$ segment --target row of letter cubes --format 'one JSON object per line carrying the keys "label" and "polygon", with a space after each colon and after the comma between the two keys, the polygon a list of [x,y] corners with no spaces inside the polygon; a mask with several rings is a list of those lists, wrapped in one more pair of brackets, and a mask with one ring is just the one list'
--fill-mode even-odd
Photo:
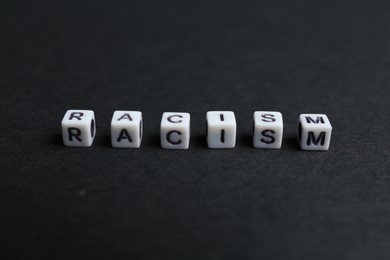
{"label": "row of letter cubes", "polygon": [[[62,123],[62,129],[64,146],[79,147],[86,147],[91,146],[96,134],[96,126],[94,112],[90,110],[68,110],[64,116]],[[137,111],[115,111],[112,118],[111,125],[111,138],[112,146],[116,148],[140,148],[143,132],[142,112]],[[301,114],[299,118],[299,126],[298,137],[300,145],[303,150],[314,150],[323,151],[329,149],[332,127],[327,116],[323,114]],[[283,121],[282,114],[278,112],[260,111],[255,111],[253,118],[253,145],[255,148],[274,149],[278,149],[282,147],[283,129]],[[207,123],[206,132],[207,144],[209,148],[234,148],[236,143],[236,123],[235,114],[230,111],[209,111],[206,117]],[[161,135],[161,147],[167,149],[188,149],[190,141],[190,113],[165,112],[162,117],[160,133]]]}

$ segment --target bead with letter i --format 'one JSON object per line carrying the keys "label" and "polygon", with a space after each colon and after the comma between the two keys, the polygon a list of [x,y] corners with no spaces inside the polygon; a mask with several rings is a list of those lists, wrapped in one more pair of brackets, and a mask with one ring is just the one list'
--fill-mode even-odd
{"label": "bead with letter i", "polygon": [[215,149],[219,149],[234,148],[236,144],[236,130],[237,126],[234,112],[230,111],[209,111],[206,116],[207,120],[207,124],[206,135],[208,148]]}

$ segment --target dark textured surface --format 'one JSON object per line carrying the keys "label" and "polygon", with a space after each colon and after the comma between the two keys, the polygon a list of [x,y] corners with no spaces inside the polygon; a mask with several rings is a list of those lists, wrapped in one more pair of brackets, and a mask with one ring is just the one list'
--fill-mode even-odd
{"label": "dark textured surface", "polygon": [[[190,2],[134,1],[10,1],[0,3],[0,234],[1,248],[15,258],[34,259],[138,259],[142,258],[185,259],[388,259],[390,252],[390,177],[389,171],[390,51],[390,6],[388,1],[194,1]],[[91,149],[64,148],[61,143],[60,122],[65,111],[73,108],[94,109],[97,121],[97,136]],[[144,112],[145,133],[142,147],[137,150],[118,150],[110,147],[109,128],[112,112],[117,109],[139,110]],[[326,113],[334,128],[330,152],[324,153],[299,151],[296,136],[298,115],[303,112]],[[285,133],[283,149],[275,151],[251,149],[251,118],[254,110],[276,110],[284,113]],[[209,110],[234,110],[238,121],[238,142],[235,150],[210,150],[205,147],[205,113]],[[159,123],[163,111],[188,111],[192,117],[192,139],[189,151],[167,151],[159,148]]]}

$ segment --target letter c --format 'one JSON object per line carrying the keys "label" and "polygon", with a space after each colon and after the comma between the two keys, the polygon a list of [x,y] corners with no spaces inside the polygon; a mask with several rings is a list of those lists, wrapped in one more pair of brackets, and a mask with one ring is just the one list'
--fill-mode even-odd
{"label": "letter c", "polygon": [[182,133],[176,130],[174,130],[169,132],[168,132],[166,136],[166,138],[168,142],[169,143],[175,145],[181,144],[182,142],[182,140],[173,141],[171,140],[171,136],[172,134],[176,134],[180,136],[182,135]]}
{"label": "letter c", "polygon": [[175,121],[171,118],[175,117],[182,118],[184,117],[181,115],[172,115],[168,117],[167,120],[172,123],[181,123],[182,121],[183,120],[179,119],[176,121]]}

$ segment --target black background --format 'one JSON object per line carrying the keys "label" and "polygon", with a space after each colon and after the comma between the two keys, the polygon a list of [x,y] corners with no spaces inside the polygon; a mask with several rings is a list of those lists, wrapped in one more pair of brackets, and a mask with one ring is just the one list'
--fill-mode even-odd
{"label": "black background", "polygon": [[[388,259],[390,252],[389,104],[390,62],[390,5],[388,1],[96,1],[3,1],[0,5],[0,166],[0,248],[9,258],[40,259],[138,259],[142,258],[181,259]],[[297,121],[300,113],[326,113],[334,126],[331,147],[329,152],[301,152],[297,142]],[[66,148],[62,145],[60,123],[67,109],[93,109],[97,122],[97,136],[92,148]],[[140,150],[110,148],[110,122],[113,110],[142,110],[144,118],[144,138]],[[264,150],[251,148],[252,113],[256,110],[274,110],[282,112],[285,125],[284,143],[281,150]],[[205,139],[205,115],[208,110],[230,110],[235,111],[238,125],[237,148],[230,150],[207,150]],[[164,111],[191,112],[191,148],[185,151],[159,149],[159,124]]]}

